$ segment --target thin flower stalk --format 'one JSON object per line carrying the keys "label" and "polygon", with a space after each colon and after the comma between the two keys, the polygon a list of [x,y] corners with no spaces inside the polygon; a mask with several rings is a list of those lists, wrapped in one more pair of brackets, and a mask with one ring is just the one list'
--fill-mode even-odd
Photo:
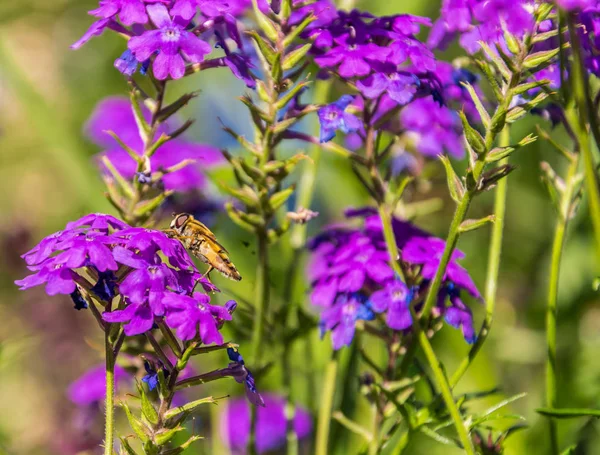
{"label": "thin flower stalk", "polygon": [[[494,203],[494,223],[491,234],[484,295],[486,310],[485,318],[476,340],[468,355],[461,363],[450,379],[450,383],[452,387],[456,386],[475,358],[489,335],[493,319],[497,296],[498,281],[500,264],[502,249],[502,244],[505,222],[506,204],[508,185],[508,179],[503,179],[499,181],[495,190]],[[504,127],[499,139],[499,147],[506,147],[510,145],[510,129],[508,125]],[[508,164],[508,158],[504,158],[497,163],[502,166]]]}

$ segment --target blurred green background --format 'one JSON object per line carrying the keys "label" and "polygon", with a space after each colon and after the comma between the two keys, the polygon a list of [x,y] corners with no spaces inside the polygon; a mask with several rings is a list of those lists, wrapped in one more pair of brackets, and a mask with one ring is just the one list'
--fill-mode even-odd
{"label": "blurred green background", "polygon": [[[89,314],[73,311],[68,297],[47,297],[41,288],[20,293],[12,282],[27,274],[20,256],[44,236],[63,227],[66,222],[90,212],[113,212],[103,195],[103,185],[90,158],[99,150],[85,139],[81,129],[97,102],[108,95],[126,95],[127,84],[111,64],[124,48],[121,39],[110,34],[93,40],[77,52],[68,47],[85,31],[92,19],[85,13],[96,5],[93,1],[55,0],[0,1],[0,244],[0,450],[10,454],[72,454],[96,436],[98,423],[79,428],[75,408],[65,397],[65,388],[89,367],[101,362],[99,335]],[[480,402],[481,409],[515,393],[528,392],[525,398],[511,405],[511,411],[525,415],[530,428],[512,437],[507,447],[507,454],[547,454],[547,425],[533,410],[543,403],[545,346],[544,318],[549,256],[555,216],[540,181],[539,163],[545,159],[561,170],[561,163],[543,143],[537,143],[516,154],[514,161],[518,168],[509,178],[509,198],[497,310],[491,336],[480,355],[456,392],[487,390],[499,386],[503,393]],[[573,407],[599,407],[600,363],[596,360],[600,344],[600,303],[591,286],[595,267],[585,203],[569,229],[561,275],[559,310],[559,405]],[[216,70],[178,82],[169,95],[200,89],[201,93],[185,114],[198,119],[190,134],[201,142],[236,148],[220,131],[218,117],[242,131],[249,131],[246,112],[235,98],[246,89],[225,70]],[[344,207],[364,205],[369,197],[358,187],[346,162],[327,155],[320,162],[316,199],[312,208],[322,213],[308,228],[311,234],[321,225],[342,220]],[[308,344],[303,341],[293,347],[293,396],[315,415],[320,403],[319,388],[324,366],[330,356],[330,340],[319,341],[315,330]],[[243,244],[253,240],[220,214],[214,230],[229,250],[244,279],[238,287],[215,277],[216,283],[225,289],[223,301],[234,296],[251,301],[254,284],[254,249]],[[358,374],[366,370],[350,349],[343,349],[342,359],[350,371],[340,379],[337,409],[342,393],[351,399],[343,409],[358,420],[365,418],[366,401],[358,395]],[[419,225],[443,238],[452,210],[440,168],[421,197],[441,197],[440,210],[417,219]],[[560,422],[561,445],[582,441],[577,453],[600,454],[599,425],[582,419]],[[482,230],[464,237],[459,246],[467,255],[464,263],[481,290],[484,283],[489,231]],[[367,0],[357,5],[377,14],[404,12],[436,17],[438,2]],[[451,372],[468,349],[458,331],[445,327],[433,343]],[[218,427],[199,417],[194,430],[208,437],[188,453],[226,453],[218,437]],[[274,303],[281,306],[286,261],[291,258],[289,248],[280,248],[272,265]],[[359,443],[355,437],[333,424],[333,454],[355,453]],[[282,377],[277,352],[270,352],[276,365],[259,385],[261,390],[277,390]],[[407,452],[412,454],[453,453],[446,447],[417,439]],[[234,381],[224,381],[216,388],[197,389],[199,396],[215,393],[243,393]],[[486,194],[475,203],[470,217],[485,216],[492,211],[492,194]],[[228,360],[216,354],[195,365],[201,371],[223,366]],[[514,137],[523,137],[538,119],[530,119],[513,130]],[[309,307],[305,284],[296,291],[294,299]],[[482,321],[483,309],[472,301],[477,325]],[[383,357],[384,350],[365,338],[369,348]],[[306,349],[313,353],[312,365],[304,362]],[[310,444],[302,448],[311,454]]]}

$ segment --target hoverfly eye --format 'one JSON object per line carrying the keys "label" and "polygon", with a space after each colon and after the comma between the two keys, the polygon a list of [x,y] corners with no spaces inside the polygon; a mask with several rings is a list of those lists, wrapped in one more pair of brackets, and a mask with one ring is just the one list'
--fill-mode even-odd
{"label": "hoverfly eye", "polygon": [[175,227],[179,228],[183,226],[186,221],[188,220],[189,216],[190,215],[182,215],[175,219]]}

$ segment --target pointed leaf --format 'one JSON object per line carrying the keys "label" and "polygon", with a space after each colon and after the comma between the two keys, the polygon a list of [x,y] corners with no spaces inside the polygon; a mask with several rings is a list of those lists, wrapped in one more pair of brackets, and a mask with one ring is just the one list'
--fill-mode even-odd
{"label": "pointed leaf", "polygon": [[483,105],[481,100],[475,90],[473,86],[469,83],[463,82],[462,86],[466,88],[470,95],[478,112],[483,124],[487,128],[490,124],[491,120],[489,114]]}
{"label": "pointed leaf", "polygon": [[487,224],[495,222],[495,215],[490,215],[480,219],[468,219],[462,222],[459,227],[459,233],[465,233],[474,230],[478,229],[487,225]]}
{"label": "pointed leaf", "polygon": [[539,408],[535,411],[542,415],[549,417],[561,419],[566,419],[584,417],[593,417],[600,418],[600,409],[572,408]]}
{"label": "pointed leaf", "polygon": [[256,48],[257,52],[264,57],[265,61],[272,65],[274,62],[276,57],[276,53],[272,46],[259,34],[255,30],[245,32],[252,38]]}
{"label": "pointed leaf", "polygon": [[353,433],[360,436],[368,442],[372,440],[373,436],[371,432],[357,423],[348,418],[340,411],[337,411],[332,414],[333,419],[334,419],[347,429]]}
{"label": "pointed leaf", "polygon": [[451,197],[455,202],[459,203],[463,197],[465,192],[465,189],[460,179],[455,172],[450,161],[447,157],[443,155],[438,155],[446,171],[447,183]]}
{"label": "pointed leaf", "polygon": [[177,433],[185,430],[185,428],[181,426],[176,427],[171,429],[164,430],[157,432],[154,436],[154,441],[159,447],[162,446],[171,440]]}
{"label": "pointed leaf", "polygon": [[276,193],[272,195],[269,199],[269,205],[272,211],[274,212],[286,203],[290,196],[294,193],[295,187],[291,185],[291,187]]}
{"label": "pointed leaf", "polygon": [[135,434],[139,437],[142,442],[145,443],[149,441],[150,439],[151,430],[139,419],[133,415],[129,407],[126,403],[122,402],[120,404],[123,408],[125,412],[130,425]]}
{"label": "pointed leaf", "polygon": [[486,148],[485,141],[481,134],[471,126],[463,111],[459,111],[459,115],[461,119],[463,127],[463,131],[466,139],[469,144],[478,156],[479,155],[486,152]]}
{"label": "pointed leaf", "polygon": [[532,69],[536,68],[541,65],[548,62],[557,56],[560,50],[559,48],[549,50],[536,52],[529,55],[525,58],[523,62],[523,66],[528,69]]}
{"label": "pointed leaf", "polygon": [[121,443],[121,454],[123,455],[124,454],[123,450],[125,451],[126,455],[138,455],[133,449],[129,443],[126,438],[120,437]]}
{"label": "pointed leaf", "polygon": [[150,401],[142,386],[138,381],[137,386],[138,392],[140,393],[141,399],[141,408],[143,417],[147,420],[150,424],[155,425],[158,423],[159,419],[158,414],[156,410]]}
{"label": "pointed leaf", "polygon": [[312,47],[312,43],[308,43],[296,49],[288,54],[283,61],[282,66],[283,70],[287,71],[295,67],[306,55]]}
{"label": "pointed leaf", "polygon": [[302,22],[298,25],[284,38],[283,43],[284,48],[286,48],[293,43],[300,34],[313,22],[318,18],[311,12]]}
{"label": "pointed leaf", "polygon": [[256,17],[257,24],[263,32],[273,43],[277,42],[278,38],[278,33],[273,23],[260,9],[257,4],[257,0],[252,0],[253,9]]}

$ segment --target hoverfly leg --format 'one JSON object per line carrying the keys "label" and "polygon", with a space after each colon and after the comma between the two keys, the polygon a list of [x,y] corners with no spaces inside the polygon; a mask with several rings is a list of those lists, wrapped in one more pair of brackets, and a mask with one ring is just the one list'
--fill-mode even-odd
{"label": "hoverfly leg", "polygon": [[203,279],[207,279],[212,285],[212,283],[210,280],[209,274],[213,269],[214,271],[214,267],[210,266],[209,266],[208,270],[200,277],[202,278],[197,279],[194,284],[192,291],[192,293],[196,291],[195,290],[198,284],[202,282]]}

